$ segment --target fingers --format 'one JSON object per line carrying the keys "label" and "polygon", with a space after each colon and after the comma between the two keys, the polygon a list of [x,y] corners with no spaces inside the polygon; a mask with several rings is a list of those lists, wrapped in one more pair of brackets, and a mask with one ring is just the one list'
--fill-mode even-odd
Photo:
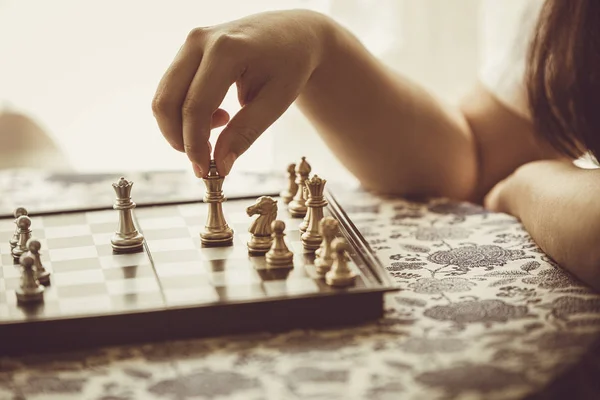
{"label": "fingers", "polygon": [[231,120],[219,136],[216,143],[214,156],[218,171],[220,175],[228,175],[236,159],[247,150],[262,133],[274,122],[279,118],[295,99],[295,94],[290,94],[285,85],[279,84],[275,81],[269,81],[255,98],[244,106]]}
{"label": "fingers", "polygon": [[190,85],[182,107],[182,134],[184,149],[189,159],[198,166],[202,175],[207,173],[211,156],[208,141],[210,137],[210,132],[214,122],[226,124],[229,117],[217,112],[219,106],[222,102],[228,90],[235,81],[237,77],[234,67],[222,59],[217,57],[205,56]]}
{"label": "fingers", "polygon": [[189,86],[197,72],[203,56],[201,43],[198,43],[201,39],[199,34],[200,30],[195,30],[190,33],[185,43],[176,55],[174,60],[160,81],[156,92],[152,102],[152,109],[160,130],[167,141],[177,150],[183,152],[184,148],[182,133],[182,107],[186,98]]}

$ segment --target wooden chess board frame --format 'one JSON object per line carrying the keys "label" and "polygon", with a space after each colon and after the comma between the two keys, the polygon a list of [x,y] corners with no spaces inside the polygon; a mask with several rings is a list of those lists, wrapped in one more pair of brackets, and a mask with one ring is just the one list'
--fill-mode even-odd
{"label": "wooden chess board frame", "polygon": [[[352,249],[352,259],[361,266],[361,276],[369,284],[351,289],[330,289],[324,292],[305,294],[292,294],[249,300],[203,303],[193,305],[158,307],[141,310],[125,310],[121,312],[75,315],[39,319],[34,310],[21,320],[3,321],[0,317],[0,355],[10,355],[37,352],[70,350],[108,345],[115,345],[265,331],[275,332],[296,329],[335,327],[362,323],[380,318],[384,312],[384,294],[399,290],[387,274],[383,266],[330,190],[326,192],[327,206],[325,215],[331,215],[340,222],[340,234],[345,237]],[[257,198],[235,197],[227,201],[249,200],[249,204]],[[141,209],[148,207],[163,207],[174,204],[145,204]],[[145,250],[152,262],[152,252],[145,243]],[[136,223],[142,232],[145,228]],[[36,213],[32,217],[35,221]]]}

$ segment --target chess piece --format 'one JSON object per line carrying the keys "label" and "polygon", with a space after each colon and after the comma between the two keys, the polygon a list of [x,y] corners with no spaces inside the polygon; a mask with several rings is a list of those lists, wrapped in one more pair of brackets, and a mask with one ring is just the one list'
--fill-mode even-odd
{"label": "chess piece", "polygon": [[31,237],[31,232],[32,232],[30,228],[31,224],[31,219],[26,215],[21,215],[16,219],[18,241],[16,245],[11,252],[14,259],[18,260],[22,255],[28,251],[27,246],[27,242]]}
{"label": "chess piece", "polygon": [[113,250],[118,253],[123,253],[141,251],[143,247],[144,237],[136,228],[133,219],[132,211],[136,206],[131,197],[131,193],[133,182],[121,177],[118,182],[112,184],[114,190],[116,194],[116,199],[112,209],[119,210],[119,217],[118,228],[111,238],[111,242]]}
{"label": "chess piece", "polygon": [[[14,249],[18,242],[18,227],[15,227],[15,231],[12,237],[9,241],[11,250]],[[15,225],[16,223],[17,218],[23,215],[28,215],[28,211],[23,207],[19,207],[14,210]]]}
{"label": "chess piece", "polygon": [[318,249],[323,239],[320,233],[319,226],[320,221],[323,219],[323,208],[328,204],[324,197],[324,189],[326,180],[322,179],[315,174],[311,179],[308,179],[305,183],[308,194],[308,200],[306,201],[306,205],[310,211],[306,214],[309,215],[308,227],[305,232],[300,236],[305,249],[311,251]]}
{"label": "chess piece", "polygon": [[[307,206],[307,211],[305,216],[302,222],[299,226],[299,229],[301,233],[303,233],[307,230],[309,223],[311,211],[311,208]],[[305,202],[308,200],[308,191],[306,187],[306,185],[303,190]]]}
{"label": "chess piece", "polygon": [[305,217],[307,211],[305,194],[304,193],[305,182],[308,178],[311,170],[311,166],[306,162],[306,157],[302,157],[300,163],[296,165],[295,174],[296,172],[296,179],[295,181],[298,186],[298,189],[293,199],[288,205],[288,209],[292,217],[296,218],[300,218]]}
{"label": "chess piece", "polygon": [[226,200],[223,194],[222,187],[224,180],[224,176],[219,176],[216,167],[215,161],[211,159],[208,174],[203,180],[206,187],[206,192],[203,200],[208,204],[208,212],[206,224],[203,231],[200,234],[202,245],[207,246],[221,246],[232,245],[233,241],[233,231],[228,225],[225,219],[222,207],[222,203]]}
{"label": "chess piece", "polygon": [[41,261],[41,253],[40,255],[41,244],[39,240],[32,238],[27,242],[27,247],[31,256],[34,260],[35,275],[40,284],[46,286],[50,284],[50,272],[45,269]]}
{"label": "chess piece", "polygon": [[284,236],[285,224],[282,220],[278,220],[273,221],[271,226],[273,233],[273,242],[270,249],[266,254],[267,265],[274,267],[288,267],[293,266],[293,253],[288,248],[285,242]]}
{"label": "chess piece", "polygon": [[288,165],[287,172],[288,186],[285,190],[280,193],[280,196],[284,204],[289,204],[298,190],[298,186],[295,181],[296,177],[295,172],[296,165],[297,164],[293,163]]}
{"label": "chess piece", "polygon": [[330,271],[326,273],[325,278],[327,284],[331,286],[338,287],[350,286],[355,283],[356,273],[349,268],[347,252],[350,250],[349,246],[345,240],[341,238],[335,238],[331,245],[333,249],[333,262]]}
{"label": "chess piece", "polygon": [[260,215],[254,220],[249,229],[251,237],[247,244],[248,249],[250,254],[265,254],[270,248],[273,241],[271,224],[277,218],[277,201],[268,196],[260,196],[256,202],[256,203],[246,209],[247,214],[249,217],[257,214]]}
{"label": "chess piece", "polygon": [[319,231],[323,239],[319,248],[315,253],[316,254],[315,265],[317,274],[324,276],[331,268],[333,261],[333,249],[331,244],[338,230],[338,222],[332,216],[327,216],[322,219],[319,224]]}
{"label": "chess piece", "polygon": [[17,301],[23,303],[34,303],[43,301],[44,287],[37,280],[35,276],[34,265],[34,258],[28,254],[24,254],[20,257],[21,275],[20,287],[16,291]]}

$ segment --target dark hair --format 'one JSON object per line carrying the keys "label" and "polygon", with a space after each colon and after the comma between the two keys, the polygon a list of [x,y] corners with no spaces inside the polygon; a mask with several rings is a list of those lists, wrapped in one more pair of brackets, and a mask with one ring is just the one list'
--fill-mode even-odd
{"label": "dark hair", "polygon": [[570,157],[578,157],[589,151],[600,161],[600,0],[546,0],[541,12],[537,27],[529,51],[526,75],[529,104],[537,132],[559,151]]}

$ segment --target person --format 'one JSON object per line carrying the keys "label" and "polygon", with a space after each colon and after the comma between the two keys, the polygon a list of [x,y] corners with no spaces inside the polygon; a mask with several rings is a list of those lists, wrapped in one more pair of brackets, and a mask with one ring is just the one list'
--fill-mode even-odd
{"label": "person", "polygon": [[[307,10],[267,12],[214,26],[192,29],[158,86],[151,106],[159,128],[172,147],[187,154],[198,177],[205,175],[213,150],[208,141],[211,128],[225,126],[215,143],[214,157],[219,173],[227,176],[236,160],[295,101],[345,167],[369,190],[396,196],[439,196],[484,204],[490,210],[508,213],[517,217],[540,247],[559,264],[596,289],[600,289],[600,189],[600,169],[578,168],[573,161],[586,153],[596,157],[600,154],[600,59],[600,3],[595,0],[531,0],[528,20],[518,26],[531,28],[530,34],[518,31],[510,50],[488,71],[457,107],[443,102],[404,75],[400,76],[367,51],[351,32],[327,16]],[[219,107],[228,89],[235,83],[241,108],[233,117]]]}

